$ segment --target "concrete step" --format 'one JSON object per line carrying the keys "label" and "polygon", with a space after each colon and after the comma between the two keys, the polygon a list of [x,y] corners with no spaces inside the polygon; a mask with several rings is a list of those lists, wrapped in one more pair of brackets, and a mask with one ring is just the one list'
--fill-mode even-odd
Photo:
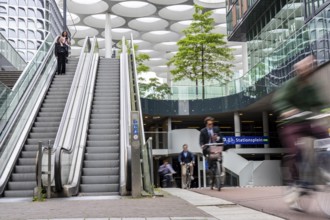
{"label": "concrete step", "polygon": [[88,140],[91,141],[106,141],[117,140],[115,139],[119,140],[119,133],[117,134],[113,134],[99,135],[89,134],[88,136]]}
{"label": "concrete step", "polygon": [[80,190],[82,193],[87,192],[87,193],[90,192],[94,193],[97,192],[119,192],[119,184],[81,184],[80,186]]}
{"label": "concrete step", "polygon": [[13,173],[11,177],[12,181],[19,182],[24,182],[26,181],[31,182],[36,181],[36,174],[30,173]]}
{"label": "concrete step", "polygon": [[9,192],[7,189],[4,193],[4,197],[9,197],[20,198],[31,197],[32,199],[33,195],[33,190],[29,189],[31,190],[10,190]]}
{"label": "concrete step", "polygon": [[119,146],[119,139],[115,140],[108,141],[92,140],[94,141],[87,140],[87,145],[90,146],[97,146],[101,147],[106,146],[104,147],[115,146]]}
{"label": "concrete step", "polygon": [[119,182],[119,177],[118,175],[114,175],[112,176],[82,176],[82,180],[81,184],[114,184],[118,184]]}
{"label": "concrete step", "polygon": [[119,128],[115,128],[113,129],[90,129],[89,132],[90,135],[112,135],[119,134]]}
{"label": "concrete step", "polygon": [[83,174],[82,176],[96,176],[113,175],[119,175],[119,168],[83,168]]}
{"label": "concrete step", "polygon": [[84,165],[82,165],[86,168],[108,168],[113,167],[117,168],[121,165],[120,164],[119,160],[96,160],[98,161],[92,160],[94,161],[84,161]]}
{"label": "concrete step", "polygon": [[36,181],[25,181],[23,182],[9,182],[7,188],[8,186],[8,190],[27,190],[32,189],[37,186]]}
{"label": "concrete step", "polygon": [[[119,158],[119,153],[103,153],[99,154],[93,153],[94,154],[85,153],[85,160],[118,160]],[[106,175],[111,175],[109,174],[103,174]],[[84,175],[88,175],[90,174],[86,174]]]}
{"label": "concrete step", "polygon": [[119,155],[120,151],[119,146],[117,147],[107,147],[91,146],[87,146],[86,149],[86,153],[88,154],[97,153],[95,154],[110,153],[118,153]]}

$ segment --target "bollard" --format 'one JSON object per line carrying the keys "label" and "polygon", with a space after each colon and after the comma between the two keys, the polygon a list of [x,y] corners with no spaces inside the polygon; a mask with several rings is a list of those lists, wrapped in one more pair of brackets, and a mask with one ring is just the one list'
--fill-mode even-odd
{"label": "bollard", "polygon": [[51,152],[52,154],[51,140],[49,140],[48,147],[48,174],[47,172],[48,179],[47,194],[47,195],[48,200],[51,196]]}
{"label": "bollard", "polygon": [[37,179],[38,195],[38,201],[41,201],[42,197],[42,193],[41,178],[41,171],[42,155],[42,142],[38,142],[38,158],[37,175]]}

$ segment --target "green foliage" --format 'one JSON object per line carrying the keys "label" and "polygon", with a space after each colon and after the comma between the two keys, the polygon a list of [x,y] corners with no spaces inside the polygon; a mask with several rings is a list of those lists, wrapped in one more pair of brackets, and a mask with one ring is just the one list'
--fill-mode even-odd
{"label": "green foliage", "polygon": [[140,77],[139,79],[139,83],[140,91],[141,96],[145,97],[149,99],[165,99],[167,95],[169,95],[171,94],[171,90],[167,83],[161,83],[158,78],[150,78],[148,83],[147,81],[146,83],[145,79]]}
{"label": "green foliage", "polygon": [[[171,94],[171,90],[169,86],[165,83],[160,83],[159,79],[157,78],[150,78],[149,82],[146,82],[144,78],[140,77],[139,80],[139,88],[141,97],[145,97],[151,99],[164,99],[166,96]],[[150,71],[150,67],[144,64],[144,62],[149,60],[150,56],[147,54],[141,53],[137,54],[136,52],[138,49],[138,45],[134,45],[135,57],[137,68],[137,73],[139,74],[141,73]],[[128,43],[127,39],[125,43],[127,48],[129,48],[127,52],[130,56],[131,52],[129,42]],[[122,45],[122,41],[119,41],[118,45]],[[120,49],[119,53],[121,53],[123,49]]]}
{"label": "green foliage", "polygon": [[203,7],[195,5],[195,12],[193,16],[193,21],[187,29],[183,31],[186,37],[176,42],[179,48],[178,53],[169,60],[168,65],[173,65],[176,67],[171,71],[174,81],[179,81],[184,79],[188,79],[196,82],[196,87],[201,79],[203,86],[203,99],[204,97],[204,88],[205,80],[215,79],[222,83],[228,82],[232,78],[233,72],[229,69],[233,66],[229,62],[233,59],[232,50],[226,47],[226,43],[224,39],[225,35],[211,32],[214,28],[214,19],[210,17],[212,15],[212,11],[203,12]]}

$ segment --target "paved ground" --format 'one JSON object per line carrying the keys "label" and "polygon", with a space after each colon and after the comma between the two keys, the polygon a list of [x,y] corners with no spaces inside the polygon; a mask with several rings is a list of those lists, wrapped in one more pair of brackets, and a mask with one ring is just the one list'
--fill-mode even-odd
{"label": "paved ground", "polygon": [[165,197],[133,199],[129,197],[108,196],[102,197],[79,197],[55,199],[51,199],[44,202],[32,202],[31,199],[8,199],[4,198],[0,199],[0,219],[13,220],[27,219],[70,220],[81,220],[86,219],[93,220],[217,220],[278,220],[282,219],[299,220],[320,220],[327,219],[313,200],[310,206],[308,213],[301,213],[289,210],[285,205],[282,198],[283,187],[271,187],[237,188],[232,188],[223,188],[221,192],[207,189],[193,189],[189,191],[176,188],[172,188],[164,189]]}
{"label": "paved ground", "polygon": [[281,217],[281,218],[293,220],[320,220],[329,219],[321,211],[314,197],[305,200],[306,204],[308,208],[306,213],[297,212],[289,209],[283,201],[282,195],[284,188],[282,187],[263,187],[245,188],[227,187],[229,188],[224,188],[219,192],[214,190],[206,189],[193,189],[193,191],[206,195],[227,200],[240,205],[264,212]]}
{"label": "paved ground", "polygon": [[197,208],[191,205],[187,202],[177,197],[169,195],[163,197],[135,199],[122,197],[89,197],[66,199],[51,199],[44,202],[31,202],[31,200],[0,199],[0,219],[7,219],[5,220],[18,219],[76,219],[76,220],[92,218],[103,218],[107,219],[112,218],[129,218],[134,219],[147,218],[163,220],[162,217],[168,217],[163,219],[166,220],[170,217],[176,217],[175,220],[184,219],[195,219],[192,217],[198,217],[197,220],[209,220],[213,219],[212,216]]}

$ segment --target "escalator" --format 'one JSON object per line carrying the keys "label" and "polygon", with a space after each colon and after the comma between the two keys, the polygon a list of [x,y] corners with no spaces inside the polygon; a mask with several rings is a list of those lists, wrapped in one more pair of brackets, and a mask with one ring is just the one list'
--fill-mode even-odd
{"label": "escalator", "polygon": [[108,59],[102,58],[99,62],[97,72],[92,105],[92,109],[89,122],[87,141],[80,184],[80,194],[105,194],[118,195],[119,192],[120,143],[119,127],[120,107],[120,67],[118,59]]}
{"label": "escalator", "polygon": [[26,141],[17,161],[8,183],[4,192],[4,197],[32,197],[34,188],[36,187],[36,168],[35,163],[37,151],[38,143],[40,141],[47,146],[49,139],[53,145],[62,116],[63,112],[71,86],[78,62],[78,59],[70,58],[67,65],[67,70],[65,75],[55,75],[40,108],[37,116],[35,119]]}

